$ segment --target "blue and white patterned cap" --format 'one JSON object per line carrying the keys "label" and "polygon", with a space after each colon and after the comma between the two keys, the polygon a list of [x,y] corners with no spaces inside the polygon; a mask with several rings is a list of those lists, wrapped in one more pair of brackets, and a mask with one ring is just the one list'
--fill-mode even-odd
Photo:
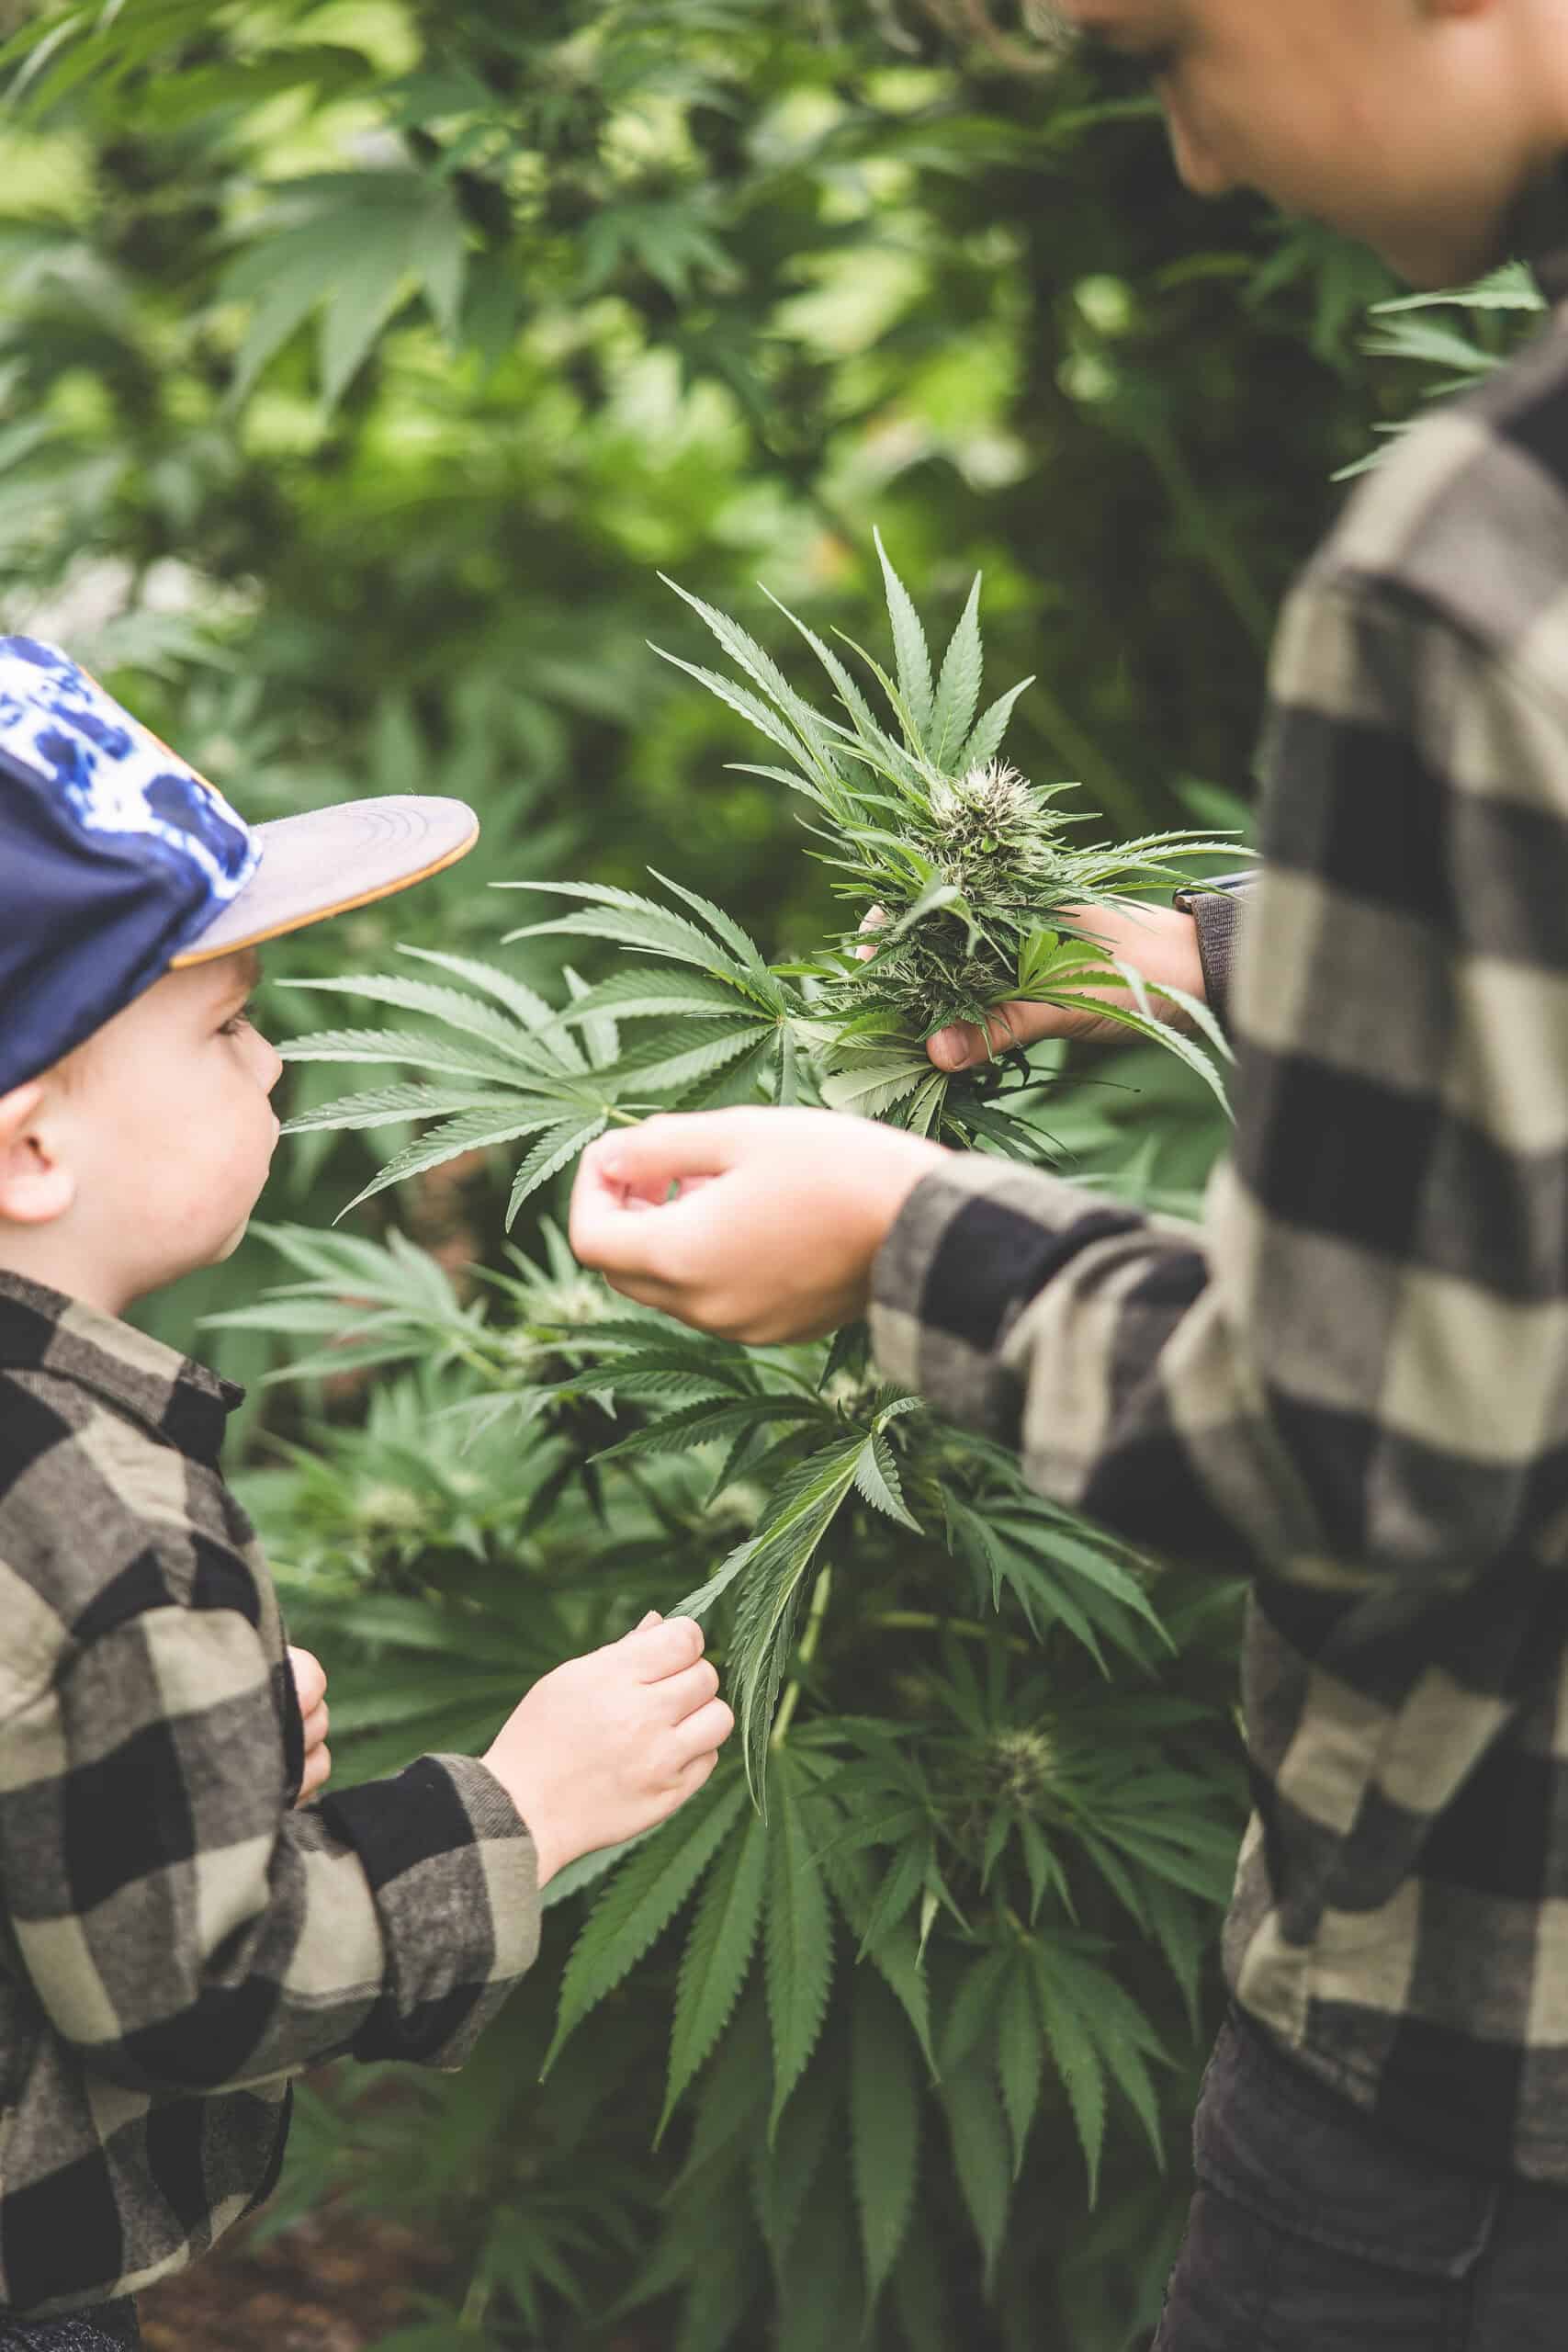
{"label": "blue and white patterned cap", "polygon": [[23,636],[0,639],[0,1095],[57,1062],[172,967],[220,956],[399,889],[463,855],[478,835],[478,820],[462,802],[415,795],[362,800],[250,828],[215,787],[157,740],[58,647]]}

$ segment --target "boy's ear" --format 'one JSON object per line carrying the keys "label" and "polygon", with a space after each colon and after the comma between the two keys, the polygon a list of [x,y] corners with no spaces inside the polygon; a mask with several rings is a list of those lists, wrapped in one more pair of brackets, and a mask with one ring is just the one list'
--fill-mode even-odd
{"label": "boy's ear", "polygon": [[51,1123],[39,1118],[48,1093],[43,1082],[33,1080],[0,1096],[0,1224],[35,1225],[51,1222],[71,1207],[75,1194],[75,1179],[53,1144]]}

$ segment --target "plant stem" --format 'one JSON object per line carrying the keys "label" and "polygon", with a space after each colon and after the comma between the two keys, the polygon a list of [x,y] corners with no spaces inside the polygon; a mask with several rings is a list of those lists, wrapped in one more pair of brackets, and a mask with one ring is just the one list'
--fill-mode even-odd
{"label": "plant stem", "polygon": [[[996,1639],[998,1629],[972,1620],[946,1617],[934,1612],[909,1611],[889,1611],[860,1621],[869,1630],[947,1632],[970,1640],[988,1643]],[[1037,1646],[1017,1635],[1006,1634],[1001,1636],[1008,1647],[1032,1657],[1037,1655]]]}
{"label": "plant stem", "polygon": [[[830,1588],[832,1571],[829,1565],[824,1565],[817,1578],[808,1608],[807,1623],[798,1646],[798,1666],[802,1669],[810,1666],[816,1654]],[[781,1702],[770,1740],[771,1748],[782,1747],[797,1706],[802,1688],[801,1675],[798,1671],[787,1686]]]}

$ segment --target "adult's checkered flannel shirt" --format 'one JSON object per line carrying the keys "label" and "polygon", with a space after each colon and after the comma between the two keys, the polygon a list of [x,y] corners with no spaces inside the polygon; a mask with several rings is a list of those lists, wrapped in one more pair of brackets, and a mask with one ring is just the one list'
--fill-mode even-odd
{"label": "adult's checkered flannel shirt", "polygon": [[[1263,759],[1262,869],[1247,903],[1235,995],[1236,1133],[1195,1227],[1106,1205],[1066,1182],[976,1157],[922,1183],[878,1257],[873,1329],[880,1366],[955,1415],[1018,1441],[1033,1483],[1148,1548],[1252,1578],[1243,1680],[1255,1805],[1224,1945],[1233,1996],[1300,2063],[1399,2132],[1497,2171],[1568,2183],[1568,311],[1559,306],[1545,334],[1479,394],[1427,420],[1359,492],[1289,603],[1276,654]],[[1541,269],[1560,304],[1568,267]]]}
{"label": "adult's checkered flannel shirt", "polygon": [[27,1281],[0,1274],[0,2312],[48,2314],[131,2293],[186,2264],[274,2186],[287,2130],[288,2077],[339,2053],[457,2066],[537,1949],[538,1911],[533,1844],[500,1781],[477,1759],[444,1755],[298,1811],[304,1736],[275,1589],[250,1527],[217,1470],[224,1421],[241,1392],[127,1326]]}

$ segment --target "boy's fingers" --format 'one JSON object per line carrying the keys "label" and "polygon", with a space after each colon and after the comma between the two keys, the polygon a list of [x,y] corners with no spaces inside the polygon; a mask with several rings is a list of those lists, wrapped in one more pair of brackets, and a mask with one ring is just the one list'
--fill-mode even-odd
{"label": "boy's fingers", "polygon": [[677,1754],[682,1767],[695,1758],[716,1751],[730,1736],[736,1726],[733,1712],[723,1700],[716,1698],[679,1724],[673,1733]]}
{"label": "boy's fingers", "polygon": [[669,1619],[645,1631],[640,1629],[629,1638],[637,1652],[638,1679],[649,1684],[661,1682],[694,1667],[704,1653],[705,1638],[701,1626],[692,1618]]}
{"label": "boy's fingers", "polygon": [[309,1651],[289,1645],[288,1653],[302,1713],[308,1715],[319,1703],[325,1692],[328,1677],[320,1661]]}
{"label": "boy's fingers", "polygon": [[668,1709],[669,1720],[673,1724],[681,1723],[705,1706],[716,1695],[719,1686],[718,1671],[705,1656],[694,1666],[668,1677],[658,1685],[660,1702]]}
{"label": "boy's fingers", "polygon": [[717,1748],[709,1748],[678,1769],[671,1785],[671,1810],[675,1810],[699,1790],[711,1776],[717,1764]]}
{"label": "boy's fingers", "polygon": [[304,1738],[307,1751],[326,1740],[330,1725],[330,1713],[324,1701],[304,1717]]}

